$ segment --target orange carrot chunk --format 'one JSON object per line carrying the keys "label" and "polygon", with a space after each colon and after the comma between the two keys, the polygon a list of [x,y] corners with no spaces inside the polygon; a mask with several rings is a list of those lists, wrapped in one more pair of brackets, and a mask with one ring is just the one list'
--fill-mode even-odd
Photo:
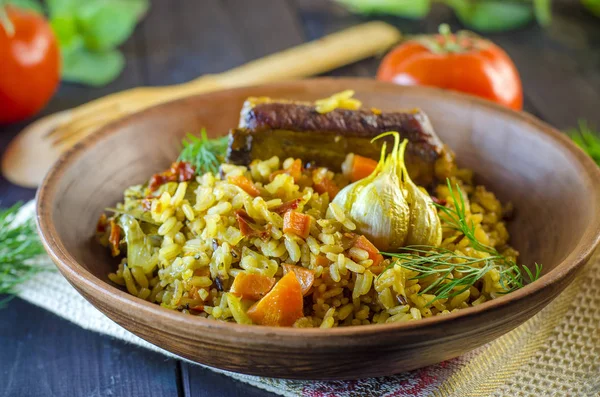
{"label": "orange carrot chunk", "polygon": [[336,183],[330,179],[326,178],[322,178],[317,180],[313,180],[314,184],[313,186],[314,190],[318,192],[319,194],[323,194],[328,193],[330,201],[338,194],[340,190]]}
{"label": "orange carrot chunk", "polygon": [[314,282],[315,276],[314,271],[303,267],[290,264],[284,264],[282,265],[285,274],[292,272],[295,274],[301,286],[303,296],[307,294]]}
{"label": "orange carrot chunk", "polygon": [[361,235],[356,240],[354,243],[354,247],[362,249],[368,252],[369,256],[369,259],[373,260],[373,266],[378,266],[383,260],[383,256],[379,252],[379,251],[365,236]]}
{"label": "orange carrot chunk", "polygon": [[307,215],[297,212],[289,211],[284,214],[283,221],[283,229],[284,233],[292,233],[304,239],[308,237],[310,230],[310,224],[311,220],[309,215]]}
{"label": "orange carrot chunk", "polygon": [[113,218],[110,221],[110,233],[108,241],[109,241],[111,250],[112,256],[118,256],[120,253],[119,245],[121,237],[121,229],[119,225],[117,225]]}
{"label": "orange carrot chunk", "polygon": [[271,326],[292,326],[299,318],[303,317],[303,304],[302,287],[294,272],[289,272],[279,280],[268,294],[248,309],[247,315],[255,324]]}
{"label": "orange carrot chunk", "polygon": [[375,160],[365,157],[354,154],[350,175],[350,178],[352,182],[362,179],[370,175],[376,168],[378,163]]}
{"label": "orange carrot chunk", "polygon": [[196,276],[209,276],[210,274],[210,269],[207,265],[206,267],[202,267],[198,269],[194,270],[193,275]]}
{"label": "orange carrot chunk", "polygon": [[316,261],[316,266],[318,266],[327,267],[330,263],[329,259],[328,259],[323,255],[318,255],[315,257]]}
{"label": "orange carrot chunk", "polygon": [[234,212],[237,219],[240,232],[246,237],[255,236],[259,237],[264,240],[268,239],[270,236],[270,230],[268,230],[263,226],[258,225],[244,210],[241,209]]}
{"label": "orange carrot chunk", "polygon": [[241,271],[235,278],[231,287],[230,292],[242,298],[257,301],[264,297],[272,288],[275,284],[276,280],[274,278],[258,274],[249,274]]}
{"label": "orange carrot chunk", "polygon": [[295,159],[290,167],[286,170],[289,175],[293,177],[295,182],[299,182],[298,181],[302,175],[302,161],[299,159]]}
{"label": "orange carrot chunk", "polygon": [[302,173],[303,169],[302,162],[299,158],[293,161],[291,166],[285,169],[274,171],[269,177],[269,181],[273,181],[277,175],[281,174],[285,174],[289,175],[293,178],[295,183],[298,183],[302,177]]}
{"label": "orange carrot chunk", "polygon": [[260,195],[260,191],[249,179],[242,175],[234,176],[228,178],[229,182],[239,187],[247,193],[253,197]]}

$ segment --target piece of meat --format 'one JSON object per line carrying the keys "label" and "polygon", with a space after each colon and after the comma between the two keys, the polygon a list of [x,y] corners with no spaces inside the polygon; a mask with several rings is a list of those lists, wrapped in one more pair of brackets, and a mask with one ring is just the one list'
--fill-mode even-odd
{"label": "piece of meat", "polygon": [[377,110],[358,110],[336,109],[322,114],[317,112],[312,104],[302,102],[276,101],[265,98],[248,98],[242,109],[239,128],[231,131],[227,159],[231,163],[248,165],[254,159],[267,159],[275,155],[282,159],[289,157],[299,158],[339,171],[346,155],[350,152],[379,160],[382,142],[387,140],[390,151],[391,136],[371,144],[370,140],[384,132],[397,131],[403,139],[408,139],[406,162],[409,173],[416,182],[426,186],[433,181],[435,173],[435,162],[444,156],[445,147],[435,132],[426,114],[418,109],[400,112],[381,112]]}

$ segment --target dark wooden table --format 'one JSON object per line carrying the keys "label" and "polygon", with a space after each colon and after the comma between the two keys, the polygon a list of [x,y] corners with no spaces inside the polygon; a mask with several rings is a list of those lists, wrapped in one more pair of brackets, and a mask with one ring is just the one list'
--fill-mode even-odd
{"label": "dark wooden table", "polygon": [[[220,72],[251,60],[358,23],[364,20],[324,0],[153,0],[150,13],[123,48],[127,58],[127,66],[121,77],[107,87],[94,89],[64,84],[43,114],[48,114],[80,104],[112,92],[142,85],[164,85],[184,82],[201,74]],[[162,356],[80,328],[50,313],[17,299],[0,312],[0,396],[263,396],[271,394],[202,368]],[[555,5],[556,16],[553,25],[545,30],[535,26],[513,32],[488,36],[507,50],[515,61],[522,77],[526,96],[525,106],[527,111],[562,129],[574,126],[581,117],[600,127],[600,21],[585,13],[575,0],[566,0]],[[450,11],[440,6],[424,22],[386,18],[407,34],[435,32],[440,22],[450,22],[454,29],[460,28]],[[0,178],[0,198],[2,206],[33,198],[35,190],[19,188]],[[379,60],[371,59],[334,71],[331,75],[374,76]],[[4,149],[10,140],[26,123],[1,128],[0,149]]]}

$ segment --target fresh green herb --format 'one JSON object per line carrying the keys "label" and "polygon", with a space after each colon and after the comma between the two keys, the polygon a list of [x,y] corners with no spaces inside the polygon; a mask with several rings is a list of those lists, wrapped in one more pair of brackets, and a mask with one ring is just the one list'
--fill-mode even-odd
{"label": "fresh green herb", "polygon": [[[20,203],[6,209],[0,210],[0,294],[6,294],[10,295],[14,294],[16,286],[28,280],[36,274],[49,268],[34,262],[33,259],[44,252],[43,248],[38,238],[34,222],[31,218],[22,222],[15,222],[15,219],[21,207]],[[0,302],[0,307],[8,301],[5,299]]]}
{"label": "fresh green herb", "polygon": [[541,276],[542,268],[542,264],[535,263],[535,274],[527,267],[518,265],[515,263],[504,258],[500,263],[504,265],[504,269],[499,269],[500,273],[500,278],[499,282],[504,290],[502,293],[505,294],[516,290],[523,287],[527,284],[536,280]]}
{"label": "fresh green herb", "polygon": [[[444,248],[428,246],[408,246],[402,248],[402,253],[382,253],[394,259],[392,263],[386,270],[394,266],[399,266],[418,273],[413,279],[420,279],[436,275],[436,280],[424,289],[419,291],[418,295],[429,293],[436,296],[428,305],[439,299],[449,299],[462,293],[472,286],[492,269],[498,269],[500,276],[499,282],[504,290],[502,293],[508,293],[523,287],[527,283],[537,280],[541,275],[542,265],[535,264],[535,273],[532,273],[526,266],[519,266],[498,253],[484,258],[475,258],[458,254]],[[457,273],[461,277],[456,277]]]}
{"label": "fresh green herb", "polygon": [[118,46],[124,43],[132,33],[137,23],[145,14],[149,6],[149,0],[47,0],[43,3],[37,0],[8,0],[17,6],[41,12],[46,11],[50,23],[59,42],[62,60],[62,80],[94,86],[102,86],[109,83],[118,77],[124,68],[125,62],[123,54],[118,50]]}
{"label": "fresh green herb", "polygon": [[533,8],[530,2],[518,1],[501,1],[503,0],[489,1],[453,0],[447,0],[446,2],[454,11],[457,17],[463,25],[471,29],[483,32],[496,32],[512,30],[520,28],[532,22],[535,18]]}
{"label": "fresh green herb", "polygon": [[354,12],[368,15],[373,14],[385,14],[414,19],[419,19],[423,18],[429,13],[431,6],[431,0],[337,0],[337,2]]}
{"label": "fresh green herb", "polygon": [[542,26],[547,26],[551,23],[552,19],[552,0],[533,0],[533,4],[534,14],[538,23]]}
{"label": "fresh green herb", "polygon": [[449,180],[447,180],[448,187],[452,201],[452,207],[435,204],[440,211],[445,226],[462,233],[469,241],[470,246],[474,249],[489,255],[483,258],[475,258],[458,254],[445,248],[429,246],[411,246],[403,247],[401,253],[381,253],[394,259],[386,270],[394,266],[399,266],[419,273],[411,279],[419,279],[435,275],[437,277],[434,282],[419,292],[419,295],[429,293],[437,296],[428,305],[439,299],[449,299],[462,293],[472,286],[492,269],[498,269],[500,276],[499,282],[504,291],[501,293],[508,293],[520,288],[526,284],[535,281],[541,276],[542,266],[536,263],[534,272],[525,266],[519,265],[502,255],[495,249],[479,242],[475,236],[475,225],[471,222],[467,222],[466,209],[462,191],[458,185],[453,189]]}
{"label": "fresh green herb", "polygon": [[11,0],[7,2],[14,6],[19,8],[33,11],[41,14],[45,13],[43,7],[38,0]]}
{"label": "fresh green herb", "polygon": [[[495,267],[494,260],[502,257],[473,258],[460,255],[446,249],[427,246],[410,246],[402,248],[403,253],[384,253],[395,259],[391,266],[398,265],[409,270],[420,273],[411,279],[420,279],[434,275],[438,278],[427,287],[419,292],[419,295],[427,293],[433,294],[437,297],[428,304],[439,299],[449,299],[467,290],[486,274],[490,270]],[[461,277],[448,278],[456,273],[460,273]]]}
{"label": "fresh green herb", "polygon": [[453,201],[453,208],[448,207],[440,204],[434,203],[434,205],[443,213],[443,219],[446,223],[443,227],[448,227],[460,232],[468,239],[472,247],[478,251],[485,252],[496,256],[497,252],[493,247],[490,247],[479,242],[475,235],[475,225],[471,222],[467,222],[466,210],[462,190],[456,184],[456,194],[454,191],[449,179],[447,179],[447,185]]}
{"label": "fresh green herb", "polygon": [[600,166],[600,133],[593,130],[586,121],[580,119],[578,127],[567,131],[567,133],[576,144],[580,147]]}
{"label": "fresh green herb", "polygon": [[206,130],[202,128],[200,137],[189,134],[182,140],[183,149],[179,156],[178,160],[188,162],[195,167],[196,173],[200,175],[207,172],[217,173],[219,169],[220,164],[225,161],[226,152],[228,144],[228,136],[214,139],[208,139]]}
{"label": "fresh green herb", "polygon": [[[551,0],[375,0],[337,0],[337,2],[345,6],[354,12],[365,14],[384,14],[416,19],[421,19],[428,16],[432,3],[441,3],[451,8],[464,26],[482,32],[497,32],[518,29],[536,20],[540,25],[545,26],[551,22]],[[590,2],[599,0],[586,0]]]}
{"label": "fresh green herb", "polygon": [[582,0],[582,5],[589,11],[594,15],[600,18],[600,0]]}

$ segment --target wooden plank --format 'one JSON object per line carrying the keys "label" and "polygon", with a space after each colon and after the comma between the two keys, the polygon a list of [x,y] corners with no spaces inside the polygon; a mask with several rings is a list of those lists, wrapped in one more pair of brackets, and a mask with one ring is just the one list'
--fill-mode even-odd
{"label": "wooden plank", "polygon": [[[324,36],[363,22],[363,19],[355,15],[351,14],[335,3],[315,0],[290,0],[291,5],[296,8],[297,13],[304,29],[306,40],[314,40]],[[374,76],[378,62],[373,58],[340,68],[325,74],[327,76],[352,76],[367,77]]]}
{"label": "wooden plank", "polygon": [[305,41],[303,28],[294,8],[290,6],[289,1],[275,0],[253,0],[250,7],[245,0],[223,0],[223,6],[232,23],[233,34],[240,45],[245,57],[245,62],[277,52],[302,43]]}
{"label": "wooden plank", "polygon": [[216,73],[244,63],[245,57],[241,46],[235,34],[235,26],[219,0],[188,1],[179,1],[159,0],[153,2],[150,12],[140,27],[144,33],[145,39],[143,58],[148,84],[159,85],[182,83],[206,73]]}
{"label": "wooden plank", "polygon": [[555,20],[551,28],[545,29],[533,26],[527,29],[494,36],[493,39],[506,50],[516,63],[522,77],[525,94],[542,118],[560,129],[576,126],[578,118],[588,119],[593,125],[600,126],[600,113],[598,109],[600,105],[600,26],[597,19],[584,13],[576,2],[568,3],[561,2],[555,6]]}
{"label": "wooden plank", "polygon": [[216,396],[225,397],[273,397],[275,394],[235,380],[229,377],[201,367],[181,362],[181,380],[183,384],[183,396],[198,397],[212,397]]}
{"label": "wooden plank", "polygon": [[176,377],[176,361],[138,347],[128,345],[123,342],[85,330],[44,310],[31,305],[19,299],[15,299],[9,303],[8,307],[0,311],[0,356],[2,360],[0,367],[0,396],[159,396],[176,396],[178,392]]}

